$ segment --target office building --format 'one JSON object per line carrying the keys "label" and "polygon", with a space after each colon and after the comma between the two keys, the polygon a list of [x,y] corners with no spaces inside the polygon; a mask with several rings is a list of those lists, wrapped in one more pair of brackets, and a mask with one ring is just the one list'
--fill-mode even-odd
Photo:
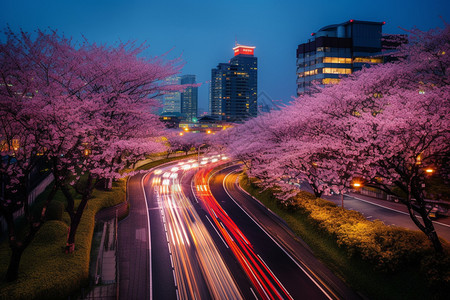
{"label": "office building", "polygon": [[257,59],[254,55],[254,47],[239,45],[233,48],[234,52],[234,57],[230,59],[230,63],[219,63],[217,67],[212,70],[211,74],[210,97],[210,111],[211,115],[228,122],[242,122],[249,118],[257,116]]}
{"label": "office building", "polygon": [[380,56],[383,47],[382,42],[382,27],[386,22],[375,22],[350,20],[341,24],[331,25],[321,28],[318,32],[311,34],[312,36],[307,42],[299,45],[296,52],[297,62],[297,95],[312,92],[313,82],[317,82],[321,86],[338,83],[341,77],[362,69],[363,66],[367,66],[374,63],[382,63],[384,58]]}
{"label": "office building", "polygon": [[[181,113],[181,93],[179,92],[169,92],[171,93],[164,94],[163,97],[163,113]],[[178,76],[173,76],[166,79],[166,83],[169,85],[179,85],[181,82],[181,78]]]}
{"label": "office building", "polygon": [[[194,122],[197,120],[198,110],[198,87],[194,86],[190,86],[185,89],[181,94],[181,113],[184,120],[190,122]],[[191,85],[196,84],[196,75],[185,75],[181,77],[181,84],[183,85],[187,84]]]}

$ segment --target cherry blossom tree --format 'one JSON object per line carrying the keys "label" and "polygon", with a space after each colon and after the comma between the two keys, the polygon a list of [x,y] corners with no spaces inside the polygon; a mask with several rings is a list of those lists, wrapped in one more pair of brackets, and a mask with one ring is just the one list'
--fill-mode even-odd
{"label": "cherry blossom tree", "polygon": [[181,132],[177,130],[166,130],[165,135],[167,139],[170,146],[168,151],[167,157],[172,153],[179,151],[184,151],[186,156],[191,149],[198,149],[199,146],[203,145],[207,142],[206,139],[206,135],[207,134],[203,133]]}
{"label": "cherry blossom tree", "polygon": [[[348,158],[347,162],[338,162],[336,166],[351,166],[353,176],[361,177],[369,184],[375,186],[391,194],[396,194],[399,189],[407,196],[400,199],[407,207],[411,218],[420,230],[426,234],[437,252],[442,252],[442,247],[428,214],[430,209],[424,199],[426,168],[431,167],[436,170],[444,170],[445,158],[450,154],[450,122],[448,118],[450,111],[450,90],[448,84],[449,79],[448,72],[450,64],[448,53],[450,46],[450,29],[447,25],[445,29],[426,33],[414,31],[416,35],[411,43],[402,47],[400,54],[404,57],[397,63],[382,65],[365,70],[353,78],[343,81],[343,84],[324,91],[323,96],[328,95],[328,102],[319,110],[325,114],[324,118],[332,121],[325,136],[328,141],[341,143],[341,158]],[[447,178],[448,174],[440,173]]]}
{"label": "cherry blossom tree", "polygon": [[[157,103],[154,98],[166,92],[180,89],[182,87],[164,84],[164,79],[177,73],[181,66],[177,60],[165,61],[164,57],[146,58],[142,55],[146,47],[129,43],[110,46],[91,44],[86,41],[78,45],[54,31],[48,32],[37,31],[34,38],[26,32],[15,33],[5,29],[6,42],[0,44],[0,119],[1,129],[0,133],[2,182],[5,186],[5,192],[0,199],[0,211],[7,221],[12,256],[7,274],[7,280],[16,280],[21,255],[45,220],[46,208],[57,189],[61,189],[68,200],[67,210],[71,219],[66,252],[74,251],[75,234],[94,185],[101,179],[113,180],[125,175],[120,170],[142,158],[145,154],[163,150],[164,146],[158,141],[163,128],[154,112]],[[39,217],[34,219],[28,209],[29,174],[41,160],[48,160],[55,177],[53,188]],[[23,206],[30,229],[23,240],[19,240],[12,213]],[[74,199],[69,190],[70,185],[81,195],[81,202],[75,210]]]}
{"label": "cherry blossom tree", "polygon": [[[60,158],[60,165],[71,172],[62,177],[61,188],[68,201],[67,210],[71,219],[66,251],[71,253],[74,249],[75,236],[83,211],[91,195],[92,190],[98,180],[103,179],[106,183],[106,187],[110,189],[112,180],[125,176],[121,170],[132,165],[149,153],[160,152],[165,149],[158,140],[164,128],[154,113],[158,105],[155,98],[163,93],[181,89],[181,86],[164,84],[164,79],[178,73],[180,66],[177,61],[165,61],[161,58],[146,59],[140,56],[146,47],[127,43],[113,47],[101,46],[85,42],[76,52],[81,61],[77,63],[78,68],[72,70],[73,76],[85,84],[81,85],[72,85],[73,81],[63,84],[68,94],[73,94],[73,100],[82,112],[82,117],[84,133],[77,145],[78,150]],[[70,183],[81,196],[81,202],[75,210],[74,200],[69,190]]]}
{"label": "cherry blossom tree", "polygon": [[358,178],[391,194],[396,194],[399,189],[407,196],[402,199],[415,223],[428,237],[437,252],[442,252],[442,247],[428,215],[429,209],[424,199],[425,167],[432,167],[448,179],[444,162],[449,155],[449,65],[450,28],[447,24],[444,29],[425,32],[414,30],[410,32],[413,37],[407,45],[403,45],[397,53],[398,60],[392,63],[371,67],[341,80],[341,84],[321,89],[319,93],[299,97],[288,107],[279,112],[259,117],[234,129],[235,137],[224,141],[236,158],[246,160],[251,174],[260,178],[270,186],[277,185],[287,190],[292,189],[292,185],[285,185],[286,179],[295,178],[308,181],[318,196],[321,192],[328,193],[332,190],[342,195],[350,188],[353,178]]}
{"label": "cherry blossom tree", "polygon": [[[63,45],[69,41],[56,35],[56,31],[48,34],[38,31],[36,39],[31,39],[29,34],[22,32],[16,34],[9,29],[5,29],[6,41],[0,45],[0,108],[1,130],[0,134],[1,152],[1,169],[4,193],[0,199],[0,212],[7,221],[9,243],[12,253],[6,276],[8,282],[17,278],[20,259],[23,252],[30,243],[45,220],[46,208],[56,192],[56,184],[49,195],[39,216],[34,216],[29,209],[28,194],[30,190],[30,176],[55,148],[63,146],[66,142],[65,138],[54,133],[67,130],[65,137],[73,140],[71,128],[77,126],[67,126],[77,114],[73,111],[64,110],[68,115],[62,116],[57,113],[65,103],[53,101],[60,98],[62,91],[53,79],[54,70],[61,67],[62,63],[57,50],[51,45],[57,42]],[[19,209],[23,209],[24,216],[29,228],[23,236],[19,236],[14,220],[14,213]],[[51,123],[57,119],[59,123]]]}

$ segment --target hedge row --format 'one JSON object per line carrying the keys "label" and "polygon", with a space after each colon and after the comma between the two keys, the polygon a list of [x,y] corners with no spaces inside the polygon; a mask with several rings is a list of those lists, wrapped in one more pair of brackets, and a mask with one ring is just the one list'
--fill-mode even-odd
{"label": "hedge row", "polygon": [[[313,194],[303,191],[298,192],[290,201],[279,201],[275,195],[280,191],[271,190],[272,198],[277,201],[278,207],[288,211],[297,212],[307,216],[309,222],[321,232],[332,237],[341,248],[345,249],[349,257],[358,257],[370,263],[376,271],[392,273],[412,267],[422,274],[430,289],[437,298],[450,292],[450,246],[445,240],[441,240],[444,248],[444,254],[438,256],[427,238],[421,231],[414,231],[394,226],[389,226],[378,220],[372,221],[367,220],[362,214],[356,211],[342,209],[331,202],[320,198],[316,198]],[[252,188],[259,189],[255,179],[249,179]],[[243,180],[248,180],[245,174]]]}
{"label": "hedge row", "polygon": [[[71,254],[65,254],[64,250],[69,226],[69,216],[65,211],[60,220],[49,220],[41,228],[33,241],[24,252],[19,269],[19,278],[10,284],[0,280],[0,299],[63,299],[76,292],[84,285],[88,284],[89,274],[89,264],[91,245],[95,222],[95,214],[103,208],[112,206],[125,201],[126,193],[126,180],[121,180],[113,184],[113,191],[101,191],[95,190],[84,212],[77,231],[75,252]],[[0,278],[3,280],[7,270],[10,254],[8,242],[4,241],[0,246]],[[63,202],[63,195],[59,193],[53,201]],[[55,213],[58,219],[59,213]]]}
{"label": "hedge row", "polygon": [[345,248],[350,256],[358,256],[367,261],[373,264],[375,269],[386,271],[395,271],[413,263],[418,263],[422,256],[433,253],[433,249],[430,242],[423,233],[394,226],[388,226],[379,220],[371,221],[367,220],[362,214],[356,211],[342,209],[331,202],[323,199],[314,199],[311,194],[301,191],[293,198],[292,205],[308,214],[310,221],[329,234],[335,237],[338,245]]}

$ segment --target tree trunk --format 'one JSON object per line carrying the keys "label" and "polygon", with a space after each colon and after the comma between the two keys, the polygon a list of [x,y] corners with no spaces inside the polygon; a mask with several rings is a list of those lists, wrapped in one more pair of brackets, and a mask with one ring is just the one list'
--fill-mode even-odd
{"label": "tree trunk", "polygon": [[11,282],[16,280],[18,277],[19,268],[21,257],[25,248],[18,246],[14,246],[16,247],[11,247],[12,253],[11,255],[9,264],[5,278],[7,282]]}
{"label": "tree trunk", "polygon": [[431,242],[434,248],[437,253],[442,253],[443,251],[442,245],[440,240],[435,230],[434,225],[428,215],[428,211],[424,208],[426,207],[421,207],[420,212],[421,217],[422,217],[424,228],[423,232],[427,235],[428,238]]}
{"label": "tree trunk", "polygon": [[65,253],[72,253],[75,249],[75,236],[85,208],[87,204],[88,198],[83,196],[83,198],[78,207],[76,212],[71,219],[71,223],[69,229],[66,246],[65,251]]}
{"label": "tree trunk", "polygon": [[[442,245],[436,232],[433,224],[431,220],[428,215],[428,212],[425,206],[425,202],[422,197],[422,193],[414,191],[416,198],[417,205],[412,203],[412,195],[413,193],[411,184],[408,184],[408,194],[406,203],[408,210],[410,216],[412,220],[421,231],[425,233],[425,234],[432,244],[434,248],[437,253],[442,253],[443,251]],[[418,219],[414,213],[415,211],[418,212],[422,219],[422,224]]]}
{"label": "tree trunk", "polygon": [[[69,214],[71,218],[71,223],[69,229],[65,250],[65,253],[73,253],[75,249],[75,236],[80,222],[85,208],[90,197],[92,189],[93,179],[92,174],[89,174],[84,190],[81,201],[75,213],[74,214],[73,209]],[[67,206],[73,208],[73,199],[71,196],[72,205],[70,204]],[[67,188],[65,188],[66,192],[64,193],[66,196],[69,195]]]}
{"label": "tree trunk", "polygon": [[15,228],[14,218],[12,212],[8,210],[1,210],[6,220],[9,234],[9,246],[11,250],[11,255],[9,264],[5,278],[6,281],[9,282],[16,280],[18,277],[19,268],[22,255],[25,250],[33,240],[36,234],[45,221],[46,212],[49,204],[53,198],[56,192],[57,188],[56,183],[52,189],[45,202],[38,220],[33,220],[32,216],[26,216],[26,218],[29,222],[29,229],[26,235],[22,238],[22,242],[19,242]]}
{"label": "tree trunk", "polygon": [[113,179],[111,178],[106,177],[105,179],[104,177],[104,190],[112,190],[112,185]]}

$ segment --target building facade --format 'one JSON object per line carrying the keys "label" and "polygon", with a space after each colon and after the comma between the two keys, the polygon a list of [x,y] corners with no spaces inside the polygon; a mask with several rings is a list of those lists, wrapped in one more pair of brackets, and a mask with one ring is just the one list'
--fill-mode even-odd
{"label": "building facade", "polygon": [[[164,95],[162,100],[163,104],[163,109],[162,113],[181,113],[181,93],[179,92],[172,92]],[[178,76],[173,76],[166,79],[166,83],[170,85],[179,85],[181,82],[181,78]]]}
{"label": "building facade", "polygon": [[[185,89],[181,94],[181,113],[183,119],[189,122],[194,122],[197,120],[198,110],[198,87],[194,86],[190,86]],[[185,75],[181,77],[181,85],[190,84],[196,84],[196,75]]]}
{"label": "building facade", "polygon": [[312,34],[312,38],[306,43],[300,44],[297,49],[297,95],[313,92],[314,84],[321,86],[338,83],[341,77],[362,69],[363,66],[383,62],[383,57],[379,56],[382,50],[382,27],[386,22],[375,22],[350,20],[341,24],[331,25],[322,28],[317,32]]}
{"label": "building facade", "polygon": [[241,122],[257,115],[257,57],[254,56],[254,47],[239,45],[233,48],[234,52],[234,57],[230,59],[230,63],[219,63],[217,67],[213,69],[211,73],[210,94],[210,114],[221,120],[229,122]]}

